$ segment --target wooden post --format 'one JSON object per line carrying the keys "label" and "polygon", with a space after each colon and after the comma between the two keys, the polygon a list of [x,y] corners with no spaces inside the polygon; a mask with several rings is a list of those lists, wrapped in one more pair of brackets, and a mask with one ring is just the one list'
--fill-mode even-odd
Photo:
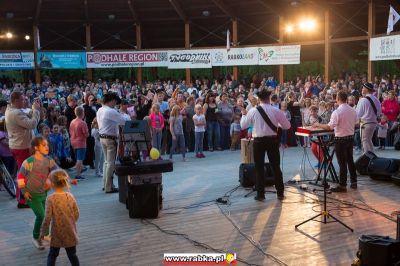
{"label": "wooden post", "polygon": [[[85,26],[86,38],[86,52],[91,51],[92,48],[91,43],[91,28],[90,24],[86,24]],[[86,76],[87,80],[93,81],[93,69],[89,68],[87,68],[86,71]]]}
{"label": "wooden post", "polygon": [[[284,43],[284,20],[282,16],[280,16],[279,19],[279,43],[282,44]],[[284,83],[284,65],[279,65],[279,83],[282,84]]]}
{"label": "wooden post", "polygon": [[374,11],[375,6],[373,0],[369,0],[368,7],[368,80],[366,81],[373,82],[374,80],[374,70],[373,63],[370,59],[369,57],[370,53],[370,44],[372,36],[375,34],[375,9]]}
{"label": "wooden post", "polygon": [[[137,49],[142,49],[141,29],[141,25],[140,24],[136,24],[136,45]],[[137,82],[137,84],[141,85],[142,84],[143,74],[142,67],[138,67],[137,70],[136,76]]]}
{"label": "wooden post", "polygon": [[[190,49],[190,24],[187,22],[185,22],[185,49]],[[185,75],[186,85],[188,86],[191,82],[191,70],[190,68],[186,68],[185,71],[186,72]]]}
{"label": "wooden post", "polygon": [[34,62],[35,80],[36,84],[41,84],[41,80],[40,69],[37,63],[37,56],[38,50],[41,48],[37,45],[39,45],[39,40],[38,27],[39,26],[35,25],[33,27],[33,31],[34,49]]}
{"label": "wooden post", "polygon": [[[238,44],[238,32],[237,23],[237,19],[233,19],[232,22],[232,33],[233,47],[236,47]],[[235,80],[238,80],[239,71],[238,70],[238,66],[233,66],[233,75]]]}
{"label": "wooden post", "polygon": [[331,59],[331,53],[330,34],[330,14],[329,10],[325,10],[325,19],[324,44],[324,80],[326,84],[330,84],[330,77]]}

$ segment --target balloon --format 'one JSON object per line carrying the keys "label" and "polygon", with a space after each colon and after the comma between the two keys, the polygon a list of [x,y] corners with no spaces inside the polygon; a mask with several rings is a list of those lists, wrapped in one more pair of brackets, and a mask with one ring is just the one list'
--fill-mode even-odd
{"label": "balloon", "polygon": [[160,152],[155,148],[152,148],[150,151],[150,158],[153,160],[158,160],[160,156]]}

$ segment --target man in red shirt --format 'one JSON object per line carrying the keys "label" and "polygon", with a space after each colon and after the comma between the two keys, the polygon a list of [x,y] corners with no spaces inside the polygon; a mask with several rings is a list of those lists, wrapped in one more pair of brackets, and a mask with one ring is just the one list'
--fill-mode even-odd
{"label": "man in red shirt", "polygon": [[76,159],[76,179],[85,179],[81,175],[82,170],[83,166],[83,161],[85,157],[86,151],[86,140],[89,135],[88,130],[87,124],[83,121],[84,115],[84,111],[83,107],[79,106],[74,109],[76,118],[72,120],[69,129],[70,134],[71,138],[71,144],[74,150]]}

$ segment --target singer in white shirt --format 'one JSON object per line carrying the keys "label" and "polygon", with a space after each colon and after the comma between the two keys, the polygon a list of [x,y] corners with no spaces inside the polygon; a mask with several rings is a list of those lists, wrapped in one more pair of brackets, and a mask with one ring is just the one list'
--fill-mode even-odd
{"label": "singer in white shirt", "polygon": [[[265,199],[264,190],[264,172],[265,152],[267,152],[268,158],[274,175],[275,185],[277,192],[277,196],[279,200],[284,200],[284,186],[280,164],[279,139],[276,131],[273,130],[265,121],[257,108],[252,108],[247,112],[245,108],[242,108],[242,117],[240,122],[241,128],[245,129],[253,124],[252,135],[254,139],[254,149],[253,147],[256,176],[256,185],[257,195],[254,200],[262,201]],[[280,127],[283,129],[290,129],[290,123],[283,112],[276,108],[270,105],[270,99],[271,91],[264,88],[257,94],[261,102],[260,105],[275,127]]]}

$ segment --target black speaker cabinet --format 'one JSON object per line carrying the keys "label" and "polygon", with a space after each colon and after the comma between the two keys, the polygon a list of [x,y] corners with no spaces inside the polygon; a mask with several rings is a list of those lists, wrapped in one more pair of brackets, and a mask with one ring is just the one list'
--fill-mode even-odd
{"label": "black speaker cabinet", "polygon": [[[255,165],[252,163],[242,163],[239,168],[239,180],[240,184],[244,187],[251,187],[255,185]],[[264,178],[265,186],[270,186],[274,185],[274,178],[273,174],[272,169],[269,163],[265,163],[264,168]]]}
{"label": "black speaker cabinet", "polygon": [[400,262],[400,241],[388,237],[375,235],[362,235],[359,239],[359,247],[361,266],[393,266]]}
{"label": "black speaker cabinet", "polygon": [[377,158],[377,157],[374,153],[370,152],[367,152],[362,155],[355,161],[355,165],[357,170],[360,175],[367,175],[368,173],[368,167],[370,163],[371,160]]}
{"label": "black speaker cabinet", "polygon": [[162,207],[162,184],[145,184],[143,185],[130,185],[128,191],[128,198],[127,203],[129,211],[129,218],[157,218],[159,211]]}

